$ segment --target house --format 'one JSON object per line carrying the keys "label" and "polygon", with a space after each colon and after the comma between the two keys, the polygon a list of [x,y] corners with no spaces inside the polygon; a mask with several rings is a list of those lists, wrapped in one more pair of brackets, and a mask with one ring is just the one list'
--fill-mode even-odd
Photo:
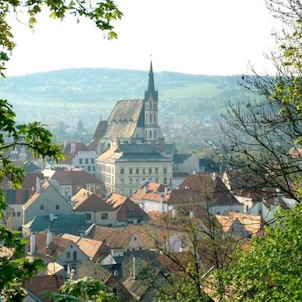
{"label": "house", "polygon": [[53,293],[59,293],[59,289],[64,283],[63,277],[62,276],[54,275],[39,275],[31,277],[29,280],[28,279],[25,283],[23,287],[28,295],[21,301],[26,302],[49,302],[53,301],[53,299],[46,296],[47,291],[48,292]]}
{"label": "house", "polygon": [[148,216],[146,212],[140,208],[140,206],[136,204],[128,197],[119,194],[113,193],[106,199],[106,203],[111,205],[116,212],[116,216],[117,224],[118,226],[130,224],[137,224],[141,222],[147,218]]}
{"label": "house", "polygon": [[89,150],[88,146],[81,142],[75,141],[77,142],[73,142],[65,143],[62,151],[65,155],[65,159],[61,161],[57,164],[52,165],[55,167],[63,167],[71,169],[74,168],[79,168],[86,171],[94,176],[95,172],[95,167],[96,151]]}
{"label": "house", "polygon": [[58,214],[69,214],[73,212],[72,206],[68,202],[57,190],[53,185],[51,185],[50,181],[45,181],[37,190],[35,194],[22,206],[24,218],[23,216],[23,224],[25,224],[32,220],[37,216],[44,215],[53,215],[52,217]]}
{"label": "house", "polygon": [[61,239],[62,238],[68,239],[74,242],[85,254],[90,260],[95,261],[101,260],[103,261],[110,253],[110,248],[105,242],[105,241],[94,240],[92,239],[65,233],[61,235]]}
{"label": "house", "polygon": [[175,229],[166,228],[161,226],[147,224],[149,225],[129,225],[122,227],[108,228],[110,227],[99,226],[95,225],[91,230],[87,237],[97,240],[104,241],[110,246],[112,257],[123,257],[127,251],[152,250],[159,246],[168,250],[173,253],[180,252],[184,247],[185,242],[183,236]]}
{"label": "house", "polygon": [[50,180],[56,180],[59,185],[59,191],[65,198],[69,199],[78,191],[82,188],[84,188],[92,192],[101,197],[104,195],[104,190],[103,183],[85,170],[77,169],[59,169],[54,171],[56,172],[51,176]]}
{"label": "house", "polygon": [[264,236],[264,227],[266,224],[264,220],[263,220],[261,216],[251,215],[233,212],[228,212],[227,215],[215,215],[216,219],[220,224],[222,228],[223,232],[229,236],[232,236],[242,238],[249,238],[253,236]]}
{"label": "house", "polygon": [[67,266],[75,268],[79,264],[86,261],[88,257],[72,240],[53,235],[50,231],[46,231],[48,232],[32,233],[29,238],[29,254],[40,258],[44,260],[45,264],[51,263],[55,262],[67,268]]}
{"label": "house", "polygon": [[37,187],[40,188],[40,183],[44,176],[40,173],[35,174],[29,174],[25,176],[23,180],[20,188],[16,189],[12,187],[12,182],[6,177],[3,178],[1,182],[1,187],[4,193],[5,201],[6,205],[13,209],[12,218],[12,230],[20,230],[23,223],[23,211],[22,207],[27,201],[36,191]]}
{"label": "house", "polygon": [[88,222],[102,225],[113,226],[117,226],[117,212],[115,208],[110,204],[93,193],[83,188],[76,193],[76,194],[71,197],[71,203],[73,207],[75,214],[85,214],[87,224]]}
{"label": "house", "polygon": [[168,189],[162,185],[157,183],[147,182],[138,189],[135,193],[130,196],[131,200],[140,205],[143,210],[147,213],[153,211],[162,213],[167,212],[185,204],[195,202],[198,197],[198,194],[192,190],[186,189]]}
{"label": "house", "polygon": [[211,213],[219,215],[224,214],[231,211],[243,213],[245,208],[243,203],[241,204],[223,182],[220,175],[216,173],[199,173],[197,174],[193,174],[188,176],[180,186],[180,189],[192,190],[199,195],[198,197],[199,203],[204,204],[205,207],[208,208]]}
{"label": "house", "polygon": [[96,223],[97,224],[111,226],[117,226],[129,224],[135,224],[139,223],[145,219],[147,215],[139,206],[131,201],[128,197],[113,193],[105,200],[102,199],[85,189],[81,189],[78,193],[73,196],[71,202],[73,206],[75,213],[80,213],[85,214],[86,218],[86,222]]}
{"label": "house", "polygon": [[55,215],[51,214],[47,215],[41,215],[37,216],[26,224],[22,225],[22,237],[26,238],[33,232],[40,232],[48,230],[57,235],[61,234],[66,232],[71,234],[78,235],[84,234],[87,229],[91,226],[91,222],[86,222],[86,215],[79,213],[75,215],[73,212],[69,214],[59,214]]}
{"label": "house", "polygon": [[248,214],[253,215],[257,215],[261,216],[264,221],[269,224],[273,224],[276,219],[275,215],[277,211],[281,208],[286,210],[290,209],[296,205],[297,201],[291,198],[284,196],[286,195],[279,194],[279,196],[276,196],[268,198],[262,198],[262,200],[258,202],[255,202],[252,206],[248,211]]}

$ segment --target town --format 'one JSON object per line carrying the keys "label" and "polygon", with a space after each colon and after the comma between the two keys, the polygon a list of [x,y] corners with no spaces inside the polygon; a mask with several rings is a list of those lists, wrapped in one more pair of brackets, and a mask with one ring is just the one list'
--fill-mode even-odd
{"label": "town", "polygon": [[160,291],[170,296],[174,293],[175,279],[186,274],[186,266],[197,263],[205,285],[200,287],[201,295],[215,301],[211,279],[213,269],[228,266],[235,247],[248,245],[252,237],[263,237],[265,226],[274,224],[275,212],[280,208],[291,209],[297,201],[275,188],[267,188],[256,193],[251,189],[243,190],[240,185],[247,181],[243,170],[228,170],[226,165],[209,158],[200,158],[195,149],[188,153],[178,153],[176,143],[167,143],[159,124],[160,94],[156,89],[153,66],[151,61],[143,98],[117,102],[107,120],[96,121],[96,129],[89,143],[78,141],[62,141],[61,149],[65,157],[57,162],[51,159],[37,158],[23,146],[16,146],[8,155],[16,165],[24,166],[26,174],[20,188],[14,188],[10,178],[4,177],[1,183],[7,207],[2,222],[8,229],[20,231],[27,243],[26,250],[28,257],[38,257],[44,261],[44,270],[24,283],[24,287],[31,301],[47,301],[44,291],[58,292],[58,286],[69,280],[75,280],[85,277],[92,277],[100,280],[110,287],[121,301],[153,301]]}

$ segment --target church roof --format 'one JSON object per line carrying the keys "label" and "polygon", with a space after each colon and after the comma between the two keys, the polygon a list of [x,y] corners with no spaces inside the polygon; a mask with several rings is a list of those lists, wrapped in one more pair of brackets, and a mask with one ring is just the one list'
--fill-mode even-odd
{"label": "church roof", "polygon": [[135,131],[139,123],[140,119],[142,119],[143,108],[144,102],[143,100],[124,100],[116,103],[107,122],[107,128],[104,134],[104,138],[131,138]]}

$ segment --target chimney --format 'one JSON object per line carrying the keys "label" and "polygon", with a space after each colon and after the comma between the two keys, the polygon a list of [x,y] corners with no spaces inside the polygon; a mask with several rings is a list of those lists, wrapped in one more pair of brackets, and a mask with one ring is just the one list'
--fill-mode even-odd
{"label": "chimney", "polygon": [[49,230],[48,229],[46,236],[46,245],[49,246],[49,245],[52,241],[52,232]]}
{"label": "chimney", "polygon": [[165,197],[163,194],[161,197],[161,203],[160,201],[161,205],[161,211],[163,214],[164,210],[164,205]]}
{"label": "chimney", "polygon": [[37,193],[41,192],[41,183],[39,177],[36,177],[36,191]]}
{"label": "chimney", "polygon": [[76,145],[73,141],[71,144],[71,149],[70,153],[74,154],[76,151]]}
{"label": "chimney", "polygon": [[190,218],[194,218],[194,211],[192,210],[189,211],[189,216]]}
{"label": "chimney", "polygon": [[133,280],[137,279],[136,278],[136,261],[135,257],[133,257],[132,262],[132,272]]}
{"label": "chimney", "polygon": [[35,252],[36,244],[36,240],[35,235],[36,234],[32,233],[30,235],[30,241],[29,252],[32,256]]}

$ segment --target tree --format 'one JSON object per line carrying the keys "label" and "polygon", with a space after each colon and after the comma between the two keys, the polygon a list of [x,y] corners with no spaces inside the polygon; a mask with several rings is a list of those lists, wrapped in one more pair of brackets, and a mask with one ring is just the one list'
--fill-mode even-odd
{"label": "tree", "polygon": [[[81,17],[87,17],[94,21],[98,28],[104,31],[109,39],[116,38],[117,34],[113,30],[112,22],[121,18],[122,14],[112,0],[98,1],[94,4],[89,1],[75,1],[61,0],[57,1],[43,0],[12,1],[8,0],[3,0],[0,5],[0,75],[4,77],[5,64],[8,60],[15,45],[11,28],[7,20],[9,13],[14,12],[17,16],[19,11],[25,7],[28,13],[29,19],[28,23],[31,28],[36,22],[35,16],[45,7],[49,8],[51,17],[63,19],[67,13],[71,13],[78,19]],[[62,156],[59,146],[52,144],[52,135],[39,121],[21,125],[16,125],[15,120],[15,114],[11,106],[7,100],[0,99],[0,182],[3,177],[8,177],[12,182],[15,188],[20,187],[24,174],[24,168],[15,166],[9,156],[9,152],[18,146],[23,146],[32,151],[34,156],[44,158],[48,157],[58,161]],[[1,253],[0,262],[0,294],[6,297],[8,301],[21,301],[24,294],[22,288],[22,284],[33,275],[34,275],[43,264],[41,260],[37,259],[27,259],[25,253],[25,242],[20,238],[18,233],[8,230],[4,225],[0,225],[0,249]],[[5,207],[3,191],[0,191],[0,219],[4,216]]]}
{"label": "tree", "polygon": [[121,19],[122,13],[112,0],[100,0],[96,1],[60,0],[56,1],[46,0],[27,0],[23,1],[19,0],[3,0],[0,5],[0,67],[0,75],[4,76],[5,64],[9,59],[12,51],[15,47],[15,43],[13,39],[13,34],[10,26],[7,20],[8,15],[13,11],[17,17],[21,10],[22,9],[26,9],[29,17],[28,22],[29,27],[34,27],[36,20],[36,15],[40,13],[44,8],[48,8],[50,12],[50,17],[55,18],[63,19],[68,13],[74,15],[78,22],[82,17],[86,17],[92,20],[98,28],[104,32],[105,36],[109,39],[113,39],[117,37],[114,27],[112,23],[116,20]]}
{"label": "tree", "polygon": [[82,302],[118,302],[119,300],[116,295],[112,292],[111,288],[107,286],[102,282],[96,279],[88,277],[84,277],[84,278],[76,280],[72,280],[65,283],[60,289],[60,294],[49,294],[49,296],[53,298],[55,302],[77,302],[75,301]]}
{"label": "tree", "polygon": [[[300,202],[301,198],[301,149],[302,137],[301,133],[302,101],[301,79],[302,73],[302,49],[301,45],[302,29],[302,2],[298,0],[266,0],[267,6],[273,15],[284,23],[284,29],[280,34],[276,35],[277,51],[272,53],[270,58],[276,67],[276,77],[260,76],[255,72],[253,76],[243,77],[242,86],[260,96],[262,100],[247,102],[241,105],[232,105],[226,118],[225,133],[230,143],[223,145],[223,151],[229,152],[228,159],[232,167],[241,169],[255,190],[261,191],[264,187],[273,187],[278,188]],[[301,215],[302,205],[298,203],[293,209],[277,213],[274,226],[267,227],[264,238],[254,238],[251,247],[243,252],[239,252],[237,260],[233,262],[232,267],[225,271],[224,280],[228,285],[228,296],[225,297],[227,301],[301,301],[302,297],[301,276],[301,236],[300,232],[302,220]]]}
{"label": "tree", "polygon": [[265,238],[254,238],[249,249],[242,252],[238,255],[238,261],[234,263],[232,267],[225,271],[224,281],[228,283],[229,291],[229,301],[302,301],[302,284],[301,280],[302,262],[302,243],[301,238],[302,218],[302,205],[298,204],[292,210],[288,211],[281,210],[277,216],[278,219],[275,225],[267,229]]}
{"label": "tree", "polygon": [[[50,133],[41,123],[37,122],[21,125],[15,125],[15,115],[11,106],[5,100],[0,100],[0,182],[5,175],[12,181],[14,187],[18,188],[21,184],[24,174],[24,168],[15,166],[9,156],[9,152],[18,146],[24,146],[33,152],[36,157],[40,156],[44,158],[49,157],[59,160],[62,156],[59,145],[52,145],[52,137]],[[0,225],[1,251],[4,255],[0,259],[0,293],[8,298],[8,301],[19,301],[24,293],[19,285],[22,285],[24,281],[30,278],[41,267],[42,263],[39,259],[25,259],[24,241],[20,238],[18,233],[8,230],[4,225]],[[0,190],[0,218],[4,216],[6,206],[4,200],[4,195],[2,190]]]}
{"label": "tree", "polygon": [[[222,229],[216,218],[205,209],[196,204],[177,208],[177,215],[174,217],[164,215],[158,218],[155,225],[150,222],[149,228],[144,235],[150,237],[154,245],[154,249],[160,253],[155,262],[145,263],[138,274],[138,279],[142,280],[156,289],[158,298],[162,301],[180,301],[184,302],[195,301],[212,301],[211,296],[215,296],[221,302],[224,295],[224,282],[220,275],[220,270],[229,266],[232,260],[232,254],[237,247],[241,245],[242,240],[231,236],[224,236]],[[176,252],[171,249],[175,243],[170,237],[174,238],[174,233],[182,240],[184,244],[182,252]],[[216,280],[210,280],[208,278],[212,271],[216,271]],[[194,210],[194,217],[190,217],[189,212],[193,213]],[[159,278],[163,280],[158,282]]]}
{"label": "tree", "polygon": [[276,72],[276,76],[259,76],[254,69],[254,74],[250,76],[244,76],[240,86],[254,93],[257,98],[237,105],[233,104],[229,106],[228,112],[225,116],[225,122],[222,127],[226,138],[222,146],[222,150],[231,167],[242,170],[246,179],[253,179],[252,189],[259,190],[269,187],[277,188],[298,201],[300,194],[295,184],[301,175],[301,151],[300,147],[302,135],[302,122],[301,118],[302,108],[302,84],[301,80],[302,70],[302,52],[301,43],[302,29],[301,25],[302,19],[302,2],[298,0],[281,1],[277,0],[266,0],[267,6],[275,17],[280,19],[284,25],[284,30],[276,35],[277,50],[268,57],[273,62]]}

